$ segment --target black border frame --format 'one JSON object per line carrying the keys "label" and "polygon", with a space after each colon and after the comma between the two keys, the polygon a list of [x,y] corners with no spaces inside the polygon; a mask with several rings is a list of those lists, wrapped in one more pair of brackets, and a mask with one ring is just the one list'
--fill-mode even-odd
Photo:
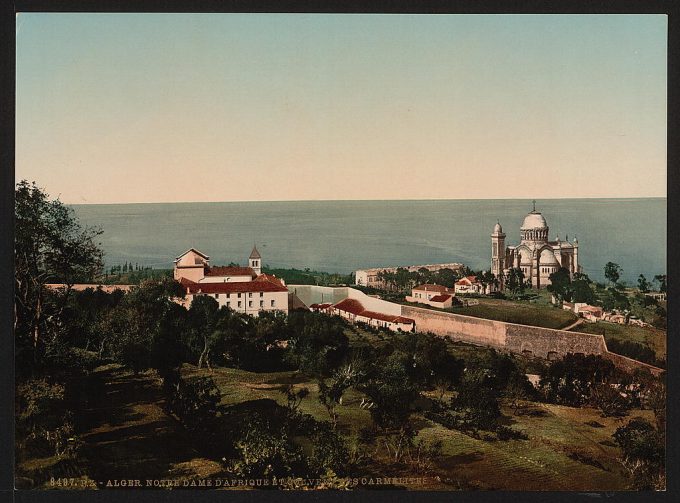
{"label": "black border frame", "polygon": [[[18,0],[3,2],[0,72],[4,92],[0,96],[0,113],[3,117],[0,151],[0,257],[0,406],[0,501],[39,502],[48,501],[145,502],[150,500],[212,502],[226,499],[246,503],[262,500],[288,502],[297,500],[316,501],[390,501],[402,499],[415,502],[474,501],[501,501],[520,498],[524,501],[562,501],[604,499],[620,501],[680,501],[680,477],[677,424],[680,419],[678,398],[680,357],[679,344],[680,310],[675,307],[675,299],[680,298],[677,269],[680,259],[679,247],[674,246],[680,218],[680,188],[678,106],[680,90],[678,59],[680,52],[680,9],[677,2],[661,0],[421,0],[333,0],[329,1],[309,0],[256,0]],[[671,302],[668,311],[668,373],[667,490],[663,492],[506,492],[502,491],[454,492],[357,491],[353,492],[209,491],[68,491],[14,490],[14,405],[14,360],[12,324],[13,272],[13,247],[15,83],[15,12],[265,12],[314,13],[517,14],[668,14],[667,211],[667,270]]]}

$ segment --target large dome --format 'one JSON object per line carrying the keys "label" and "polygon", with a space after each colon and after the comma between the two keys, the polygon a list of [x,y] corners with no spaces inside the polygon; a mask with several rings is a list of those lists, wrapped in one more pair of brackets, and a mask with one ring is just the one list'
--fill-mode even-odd
{"label": "large dome", "polygon": [[521,230],[544,229],[548,227],[545,219],[540,212],[530,212],[525,218],[521,227]]}

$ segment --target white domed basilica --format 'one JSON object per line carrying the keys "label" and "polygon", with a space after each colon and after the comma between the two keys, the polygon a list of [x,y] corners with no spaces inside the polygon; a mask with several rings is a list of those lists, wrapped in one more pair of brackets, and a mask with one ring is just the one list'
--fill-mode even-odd
{"label": "white domed basilica", "polygon": [[578,262],[578,242],[576,238],[571,243],[567,240],[561,241],[558,235],[554,241],[549,241],[549,227],[543,215],[535,209],[535,200],[534,209],[526,216],[520,229],[520,244],[516,246],[506,246],[504,233],[500,223],[495,224],[492,235],[492,250],[491,271],[501,282],[501,288],[503,288],[503,279],[510,268],[517,268],[521,269],[526,280],[530,281],[533,288],[543,288],[550,284],[549,276],[562,267],[566,268],[571,276],[582,271],[581,267]]}

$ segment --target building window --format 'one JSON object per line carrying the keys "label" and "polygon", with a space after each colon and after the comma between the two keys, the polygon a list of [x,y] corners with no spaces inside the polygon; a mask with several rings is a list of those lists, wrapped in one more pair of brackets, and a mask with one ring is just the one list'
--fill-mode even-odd
{"label": "building window", "polygon": [[248,301],[248,307],[252,307],[253,303],[252,301]]}
{"label": "building window", "polygon": [[[238,298],[241,298],[241,293],[239,293],[237,294]],[[239,304],[240,306],[240,303]]]}
{"label": "building window", "polygon": [[219,294],[216,294],[214,295],[215,299],[219,299]]}
{"label": "building window", "polygon": [[259,293],[260,297],[263,297],[263,292],[261,292]]}
{"label": "building window", "polygon": [[230,307],[230,303],[228,300],[226,303],[226,307],[230,308],[228,307]]}
{"label": "building window", "polygon": [[249,298],[252,298],[252,292],[249,292],[248,295]]}
{"label": "building window", "polygon": [[264,306],[264,301],[262,300],[260,300],[260,307],[263,308]]}
{"label": "building window", "polygon": [[272,299],[270,302],[271,302],[271,307],[275,307],[275,300]]}
{"label": "building window", "polygon": [[242,302],[240,301],[238,301],[238,308],[241,308],[242,306]]}

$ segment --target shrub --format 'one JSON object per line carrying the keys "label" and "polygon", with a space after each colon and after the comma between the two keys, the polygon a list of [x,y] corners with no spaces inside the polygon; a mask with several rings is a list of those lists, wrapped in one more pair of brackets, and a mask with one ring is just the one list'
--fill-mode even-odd
{"label": "shrub", "polygon": [[168,410],[174,414],[187,429],[191,431],[207,428],[211,420],[215,418],[217,411],[217,407],[221,399],[221,393],[211,377],[200,377],[189,381],[181,380],[175,386],[174,392],[168,401]]}

